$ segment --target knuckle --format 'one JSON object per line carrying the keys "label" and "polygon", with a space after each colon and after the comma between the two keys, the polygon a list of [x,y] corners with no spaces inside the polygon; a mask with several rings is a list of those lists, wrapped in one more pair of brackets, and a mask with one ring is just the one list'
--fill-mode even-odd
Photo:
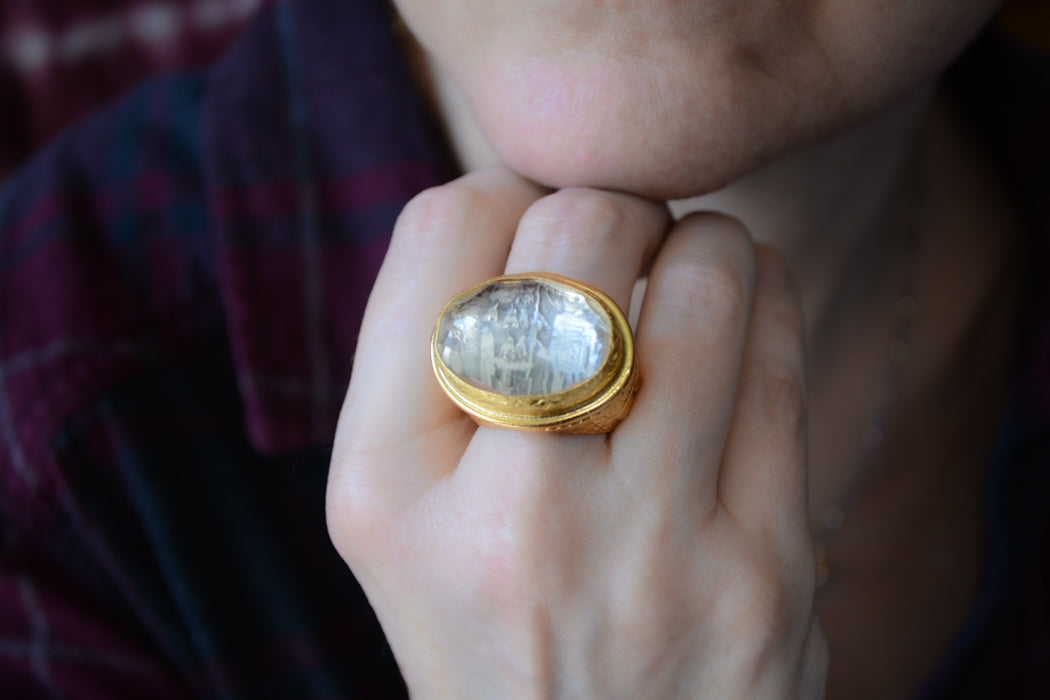
{"label": "knuckle", "polygon": [[544,549],[537,534],[538,523],[536,509],[531,506],[529,498],[519,495],[501,498],[480,508],[472,517],[476,519],[475,535],[471,541],[473,571],[467,577],[472,597],[504,609],[525,603],[544,587],[539,572],[543,569]]}
{"label": "knuckle", "polygon": [[340,556],[348,562],[367,554],[368,544],[374,540],[371,529],[387,521],[381,500],[373,497],[372,490],[365,487],[345,475],[330,478],[326,494],[325,516],[329,537]]}
{"label": "knuckle", "polygon": [[711,255],[694,259],[682,258],[671,261],[661,273],[662,295],[685,312],[722,323],[737,323],[747,316],[750,310],[752,291],[751,277],[744,269],[728,260]]}
{"label": "knuckle", "polygon": [[403,209],[395,225],[393,244],[404,250],[417,251],[447,247],[449,243],[448,234],[452,231],[474,228],[483,224],[485,213],[490,205],[489,196],[462,183],[450,183],[425,190],[414,197]]}
{"label": "knuckle", "polygon": [[333,453],[325,495],[325,519],[330,540],[339,554],[352,566],[356,563],[387,561],[395,552],[391,544],[399,538],[397,534],[410,518],[409,513],[416,499],[412,492],[401,488],[401,480],[397,475],[405,473],[405,457],[396,455],[384,455],[381,450],[351,450],[337,439]]}
{"label": "knuckle", "polygon": [[793,591],[794,587],[782,570],[771,563],[761,563],[750,561],[740,567],[733,583],[719,601],[718,611],[722,624],[758,642],[780,639],[792,625],[798,605]]}
{"label": "knuckle", "polygon": [[799,433],[804,429],[807,404],[805,384],[800,371],[792,368],[781,362],[765,362],[755,373],[750,397],[759,410],[761,416],[767,425],[784,426],[788,429],[781,431],[793,435]]}
{"label": "knuckle", "polygon": [[607,246],[626,236],[630,214],[625,203],[615,196],[603,192],[581,188],[561,190],[538,201],[528,211],[522,221],[522,228],[527,229],[531,240],[551,247],[569,245],[576,247]]}
{"label": "knuckle", "polygon": [[717,260],[712,264],[703,269],[698,298],[709,315],[718,318],[735,321],[746,315],[750,306],[751,288],[749,280],[740,268],[724,260]]}
{"label": "knuckle", "polygon": [[777,331],[780,338],[794,347],[801,348],[804,342],[804,325],[800,306],[790,288],[777,293],[761,295],[756,303],[756,314],[761,314],[765,322],[771,324]]}

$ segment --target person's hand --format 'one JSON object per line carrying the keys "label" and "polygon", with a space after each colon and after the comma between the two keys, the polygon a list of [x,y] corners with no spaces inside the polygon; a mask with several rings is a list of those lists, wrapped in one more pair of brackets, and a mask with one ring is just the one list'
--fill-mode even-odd
{"label": "person's hand", "polygon": [[[373,604],[413,695],[454,697],[719,698],[806,698],[823,696],[827,652],[814,611],[814,557],[805,510],[806,426],[803,332],[797,296],[783,260],[772,250],[756,250],[741,224],[717,215],[695,215],[672,225],[664,207],[626,195],[579,189],[546,194],[508,171],[490,169],[421,194],[402,213],[369,303],[335,444],[328,494],[330,536]],[[549,270],[602,289],[626,309],[636,280],[651,265],[635,343],[643,382],[629,417],[609,435],[574,436],[479,428],[443,395],[430,368],[429,334],[446,299],[469,286],[502,273]]]}

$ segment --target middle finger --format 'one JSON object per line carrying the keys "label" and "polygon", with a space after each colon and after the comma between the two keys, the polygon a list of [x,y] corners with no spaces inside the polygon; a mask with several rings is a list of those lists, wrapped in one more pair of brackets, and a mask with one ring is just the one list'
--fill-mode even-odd
{"label": "middle finger", "polygon": [[[670,216],[665,205],[624,194],[579,188],[571,188],[558,191],[533,203],[521,219],[506,264],[505,273],[550,272],[569,277],[601,290],[611,298],[626,312],[635,282],[657,251],[669,225]],[[583,452],[603,442],[605,436],[573,436],[569,439],[558,439],[552,435],[511,431],[482,427],[475,435],[471,449],[506,455],[530,455],[541,463],[581,462]],[[505,474],[502,469],[486,469],[479,477],[501,481],[517,471],[505,459],[503,465],[511,473]]]}
{"label": "middle finger", "polygon": [[658,248],[668,226],[670,216],[665,205],[624,194],[570,187],[536,201],[527,211],[519,224],[506,266],[506,273],[543,271],[561,274],[597,288],[607,294],[624,310],[628,309],[632,289],[641,272]]}

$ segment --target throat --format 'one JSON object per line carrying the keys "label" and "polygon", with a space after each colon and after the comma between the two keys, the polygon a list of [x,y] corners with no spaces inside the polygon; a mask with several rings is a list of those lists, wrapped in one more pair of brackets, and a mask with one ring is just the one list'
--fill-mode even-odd
{"label": "throat", "polygon": [[[916,316],[900,380],[878,449],[826,550],[832,579],[817,600],[831,651],[829,698],[904,697],[914,692],[933,672],[962,629],[982,586],[985,549],[985,466],[1007,398],[1019,296],[1020,224],[1013,203],[993,164],[949,106],[939,102],[930,117],[928,215],[916,281]],[[877,371],[879,348],[891,347],[893,334],[885,325],[882,331],[859,331],[820,371],[811,411],[811,506],[815,532],[820,536],[822,515],[840,501],[857,475],[858,454],[863,454],[863,434],[880,391]]]}

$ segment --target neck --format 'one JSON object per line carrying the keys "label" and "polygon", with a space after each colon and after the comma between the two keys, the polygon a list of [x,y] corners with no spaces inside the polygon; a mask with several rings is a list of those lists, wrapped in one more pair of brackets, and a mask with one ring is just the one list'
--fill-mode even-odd
{"label": "neck", "polygon": [[811,370],[817,383],[828,359],[837,353],[844,332],[854,321],[870,312],[884,315],[897,290],[897,275],[888,273],[901,266],[901,257],[911,254],[910,246],[899,244],[915,237],[915,196],[921,187],[917,175],[919,135],[928,100],[923,92],[849,131],[817,143],[770,164],[718,192],[671,204],[676,214],[698,209],[715,209],[738,217],[750,228],[756,240],[776,247],[786,254],[800,286],[807,323]]}

